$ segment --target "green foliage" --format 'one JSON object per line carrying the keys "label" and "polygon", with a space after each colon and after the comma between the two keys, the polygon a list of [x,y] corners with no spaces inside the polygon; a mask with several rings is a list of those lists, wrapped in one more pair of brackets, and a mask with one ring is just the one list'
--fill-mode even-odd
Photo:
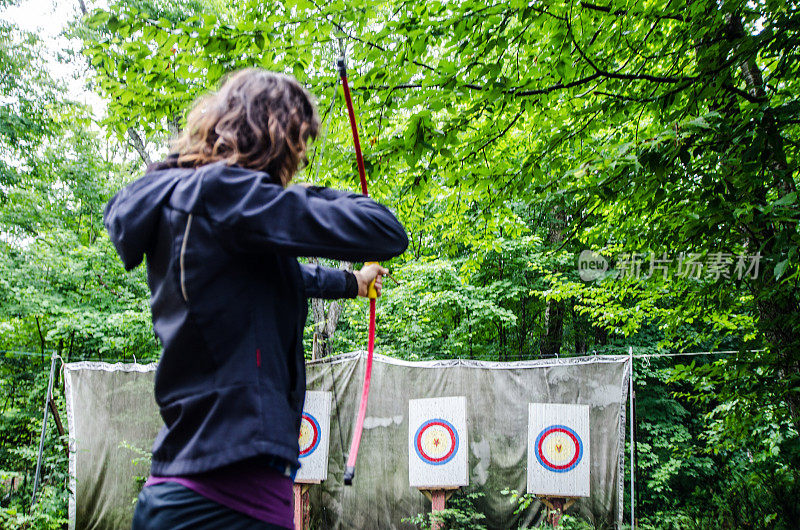
{"label": "green foliage", "polygon": [[476,509],[476,502],[485,494],[478,492],[467,492],[459,490],[452,498],[447,501],[447,507],[443,510],[435,512],[419,514],[413,517],[403,519],[402,522],[409,523],[416,525],[422,530],[430,530],[433,524],[438,524],[442,530],[483,530],[487,528],[482,522],[486,517]]}
{"label": "green foliage", "polygon": [[[561,518],[557,527],[564,530],[593,530],[595,527],[590,523],[582,519],[572,516],[568,514],[564,514]],[[542,528],[547,528],[546,524],[539,527]]]}
{"label": "green foliage", "polygon": [[[678,365],[671,372],[669,382],[682,389],[675,394],[701,413],[703,418],[697,446],[714,462],[714,469],[706,471],[710,475],[724,477],[722,484],[709,487],[707,479],[697,487],[695,495],[713,498],[713,509],[705,510],[698,506],[694,508],[695,517],[710,524],[728,524],[747,525],[754,528],[790,528],[788,522],[798,520],[800,514],[796,500],[800,491],[800,441],[791,416],[784,403],[786,398],[782,386],[773,383],[780,374],[780,368],[739,356],[700,365]],[[772,359],[768,352],[759,352],[755,358]],[[764,389],[772,389],[768,395]]]}
{"label": "green foliage", "polygon": [[29,514],[14,508],[6,510],[0,508],[0,529],[7,530],[25,530],[29,529],[44,530],[62,530],[68,522],[64,500],[69,491],[64,487],[55,488],[45,485],[37,495],[39,500],[35,510]]}
{"label": "green foliage", "polygon": [[[490,249],[474,249],[458,258],[422,258],[398,265],[393,276],[397,283],[389,280],[384,281],[384,295],[377,307],[377,343],[380,351],[411,360],[438,358],[461,358],[509,361],[540,357],[542,326],[540,316],[546,309],[548,299],[557,297],[550,284],[542,278],[542,270],[572,266],[564,257],[553,258],[547,255],[547,248],[540,237],[528,234],[513,238],[498,238]],[[351,301],[346,303],[331,345],[334,353],[361,349],[366,341],[366,301]],[[599,347],[596,331],[582,315],[570,311],[564,318],[564,349],[568,351],[574,346],[579,353]],[[307,330],[314,324],[309,320]]]}
{"label": "green foliage", "polygon": [[[47,73],[40,42],[3,22],[0,32],[0,246],[0,349],[39,352],[41,366],[4,354],[0,384],[7,397],[0,424],[0,471],[30,478],[30,459],[12,452],[34,444],[47,352],[57,349],[64,358],[156,358],[143,271],[123,272],[100,220],[107,197],[138,173],[126,160],[127,134],[140,130],[151,147],[179,129],[190,103],[236,68],[259,66],[296,75],[318,98],[328,143],[317,142],[300,180],[355,190],[357,173],[333,60],[341,37],[347,53],[372,196],[393,207],[409,231],[411,247],[390,264],[399,285],[387,280],[378,311],[378,351],[412,359],[461,357],[504,361],[592,351],[616,353],[631,343],[638,353],[725,348],[742,352],[687,364],[668,360],[636,361],[638,500],[642,528],[785,527],[797,520],[800,341],[797,172],[799,143],[798,54],[800,18],[797,1],[633,0],[608,6],[585,2],[370,1],[355,3],[284,0],[273,2],[111,2],[73,25],[69,34],[81,41],[94,86],[108,106],[99,124],[83,109],[64,100],[63,90]],[[639,255],[643,264],[663,254],[761,255],[761,273],[755,277],[683,276],[613,277],[585,283],[576,274],[574,256],[585,248],[596,249],[618,270],[626,256]],[[362,348],[366,341],[365,303],[349,301],[330,344],[334,353]],[[61,509],[46,507],[64,491],[51,478],[40,511],[57,522]],[[51,524],[33,521],[7,511],[3,516],[19,527]],[[22,494],[11,499],[13,506],[24,506]]]}
{"label": "green foliage", "polygon": [[[30,509],[33,490],[33,473],[36,463],[39,438],[42,426],[44,397],[47,385],[49,362],[43,363],[36,358],[21,359],[0,354],[0,389],[5,397],[0,412],[0,503],[0,529],[61,529],[66,524],[68,487],[67,482],[67,457],[64,450],[65,440],[58,435],[51,419],[45,442],[45,450],[42,465],[41,480],[34,509]],[[66,418],[63,400],[57,398],[57,407],[62,418]]]}
{"label": "green foliage", "polygon": [[435,358],[451,357],[490,358],[497,356],[497,352],[481,339],[516,322],[516,316],[501,305],[505,297],[512,297],[506,291],[507,282],[500,280],[484,286],[462,281],[454,264],[441,260],[426,262],[422,261],[404,266],[400,285],[391,290],[392,296],[387,296],[385,302],[381,304],[383,344],[407,355],[419,355]]}
{"label": "green foliage", "polygon": [[[641,344],[653,352],[708,348],[767,349],[763,354],[741,353],[742,365],[671,370],[672,365],[656,363],[641,375],[640,469],[648,494],[639,499],[653,524],[681,526],[693,513],[696,484],[715,483],[725,465],[721,454],[746,442],[776,470],[797,468],[792,457],[800,415],[797,290],[798,258],[796,171],[798,143],[797,62],[792,60],[798,41],[797,2],[630,2],[611,7],[558,2],[524,3],[429,2],[414,6],[392,0],[357,4],[303,2],[243,3],[181,18],[140,16],[140,9],[116,4],[91,16],[85,50],[96,67],[97,82],[115,107],[106,123],[121,132],[132,120],[155,136],[166,134],[196,95],[215,85],[224,73],[243,66],[260,66],[294,74],[319,97],[329,138],[324,158],[316,155],[303,179],[354,189],[355,172],[343,107],[330,101],[337,96],[332,44],[341,36],[347,48],[372,194],[395,208],[410,232],[409,254],[393,264],[399,284],[387,287],[379,308],[378,349],[408,358],[459,357],[513,361],[558,352],[614,351],[614,341]],[[682,277],[613,278],[586,284],[575,275],[573,256],[584,248],[595,248],[617,265],[621,253],[640,253],[643,262],[662,254],[761,254],[762,274],[756,278]],[[347,303],[332,343],[335,353],[364,347],[366,330],[363,303]],[[152,82],[164,95],[152,101]]]}
{"label": "green foliage", "polygon": [[[586,520],[566,514],[561,515],[558,525],[554,527],[546,520],[535,527],[545,529],[551,529],[556,528],[566,530],[592,530],[596,527]],[[514,513],[518,514],[527,510],[536,502],[540,502],[535,495],[529,494],[522,494],[516,490],[504,490],[500,493],[510,496],[510,501],[517,505]],[[549,509],[544,513],[549,514]],[[522,526],[519,528],[531,528]]]}
{"label": "green foliage", "polygon": [[[106,201],[128,176],[126,167],[114,162],[115,155],[94,131],[88,111],[64,99],[60,92],[63,88],[49,77],[36,38],[3,28],[0,50],[0,62],[9,63],[11,75],[4,78],[1,88],[11,104],[2,106],[4,115],[0,117],[0,159],[9,163],[10,171],[0,190],[3,199],[0,203],[0,295],[0,348],[31,351],[58,350],[66,359],[124,353],[141,358],[154,355],[157,349],[151,333],[143,273],[125,274],[105,233],[101,216]],[[6,44],[15,48],[14,55],[6,55]]]}
{"label": "green foliage", "polygon": [[[113,147],[100,136],[87,110],[63,98],[64,88],[51,78],[38,38],[4,24],[0,26],[0,61],[6,74],[0,82],[3,97],[0,107],[0,389],[3,395],[0,406],[0,528],[64,528],[67,514],[67,458],[51,417],[46,439],[40,486],[35,506],[30,507],[50,357],[54,350],[66,361],[94,358],[152,358],[158,353],[151,327],[143,272],[125,273],[105,232],[101,216],[106,201],[129,175],[129,169]],[[53,390],[63,425],[67,423],[58,379]]]}
{"label": "green foliage", "polygon": [[57,129],[57,114],[54,110],[58,88],[45,71],[40,42],[36,36],[19,32],[11,25],[0,23],[0,67],[4,73],[0,81],[0,162],[0,204],[7,204],[10,199],[7,187],[22,180],[20,169],[31,164],[29,156],[42,139],[53,136]]}

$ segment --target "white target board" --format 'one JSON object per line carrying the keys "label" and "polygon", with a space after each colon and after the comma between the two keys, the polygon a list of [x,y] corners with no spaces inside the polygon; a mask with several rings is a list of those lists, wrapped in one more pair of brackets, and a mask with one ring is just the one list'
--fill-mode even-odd
{"label": "white target board", "polygon": [[468,441],[466,419],[466,397],[461,396],[424,399],[409,400],[409,486],[424,489],[450,488],[468,485]]}
{"label": "white target board", "polygon": [[529,408],[527,492],[536,495],[566,497],[588,497],[590,493],[590,448],[589,405],[530,403]]}
{"label": "white target board", "polygon": [[307,391],[305,397],[305,403],[302,415],[299,437],[299,459],[301,466],[295,479],[296,483],[318,483],[326,480],[327,476],[329,446],[330,438],[329,433],[331,405],[331,392]]}

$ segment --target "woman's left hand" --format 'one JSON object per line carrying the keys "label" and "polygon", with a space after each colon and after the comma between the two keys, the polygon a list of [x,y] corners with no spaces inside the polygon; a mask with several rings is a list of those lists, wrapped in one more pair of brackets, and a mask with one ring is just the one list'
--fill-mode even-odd
{"label": "woman's left hand", "polygon": [[383,267],[379,264],[368,264],[358,271],[354,271],[354,274],[358,282],[358,296],[367,297],[368,293],[368,288],[371,282],[375,279],[375,289],[379,297],[381,295],[382,283],[382,277],[388,274],[389,270]]}

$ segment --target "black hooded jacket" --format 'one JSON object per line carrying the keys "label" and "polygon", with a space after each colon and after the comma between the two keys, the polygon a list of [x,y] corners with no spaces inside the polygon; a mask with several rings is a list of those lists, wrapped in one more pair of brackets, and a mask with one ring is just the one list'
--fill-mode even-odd
{"label": "black hooded jacket", "polygon": [[403,227],[388,209],[361,195],[315,187],[292,186],[285,189],[264,173],[218,163],[195,168],[170,168],[151,171],[112,198],[105,211],[105,226],[127,270],[135,268],[146,256],[154,328],[163,348],[155,381],[155,395],[165,425],[154,442],[151,473],[158,476],[175,476],[199,473],[254,457],[277,457],[298,466],[298,435],[305,390],[305,374],[302,334],[307,314],[307,297],[336,298],[356,296],[355,276],[341,270],[297,264],[296,256],[315,256],[353,261],[384,260],[402,253],[409,244]]}

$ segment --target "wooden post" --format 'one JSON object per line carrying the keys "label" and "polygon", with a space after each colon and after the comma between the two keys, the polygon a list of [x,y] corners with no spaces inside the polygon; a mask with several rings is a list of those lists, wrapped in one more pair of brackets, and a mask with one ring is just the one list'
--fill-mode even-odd
{"label": "wooden post", "polygon": [[296,483],[293,485],[294,501],[294,522],[295,530],[308,530],[310,527],[310,504],[309,500],[310,496],[309,491],[311,483]]}
{"label": "wooden post", "polygon": [[[55,421],[58,432],[61,437],[64,437],[65,432],[57,407],[53,398],[52,394],[50,394],[47,401],[48,406],[52,414]],[[64,445],[66,456],[69,457],[69,444],[65,440]]]}
{"label": "wooden post", "polygon": [[557,527],[560,521],[562,515],[563,505],[563,499],[559,498],[553,498],[551,502],[553,507],[549,514],[549,522],[553,528]]}
{"label": "wooden post", "polygon": [[576,499],[572,498],[571,499],[562,497],[540,497],[541,502],[548,508],[547,522],[554,528],[557,527],[563,514],[568,508],[574,504]]}
{"label": "wooden post", "polygon": [[[452,488],[446,488],[427,490],[429,489],[423,489],[419,490],[431,501],[431,510],[432,514],[436,512],[444,510],[446,505],[446,501],[453,495],[453,493],[459,489],[457,486]],[[440,530],[443,526],[442,522],[435,521],[432,517],[431,522],[431,530]]]}
{"label": "wooden post", "polygon": [[50,408],[49,404],[52,393],[56,363],[58,356],[54,351],[51,358],[51,364],[45,403],[40,441],[39,446],[35,473],[34,478],[33,490],[31,502],[31,506],[35,505],[36,501],[36,495],[39,483],[40,473],[43,456],[44,446],[47,427],[48,416],[50,412]]}
{"label": "wooden post", "polygon": [[301,495],[303,507],[302,512],[302,516],[303,530],[310,529],[310,495],[309,493],[310,485],[306,484],[303,488],[302,494]]}
{"label": "wooden post", "polygon": [[293,493],[294,524],[295,530],[303,530],[303,509],[302,488],[302,484],[295,483],[293,486]]}
{"label": "wooden post", "polygon": [[[435,490],[431,492],[432,514],[441,511],[445,509],[445,502],[446,502],[444,490]],[[442,523],[437,521],[432,520],[431,529],[434,530],[438,530],[442,527]]]}

